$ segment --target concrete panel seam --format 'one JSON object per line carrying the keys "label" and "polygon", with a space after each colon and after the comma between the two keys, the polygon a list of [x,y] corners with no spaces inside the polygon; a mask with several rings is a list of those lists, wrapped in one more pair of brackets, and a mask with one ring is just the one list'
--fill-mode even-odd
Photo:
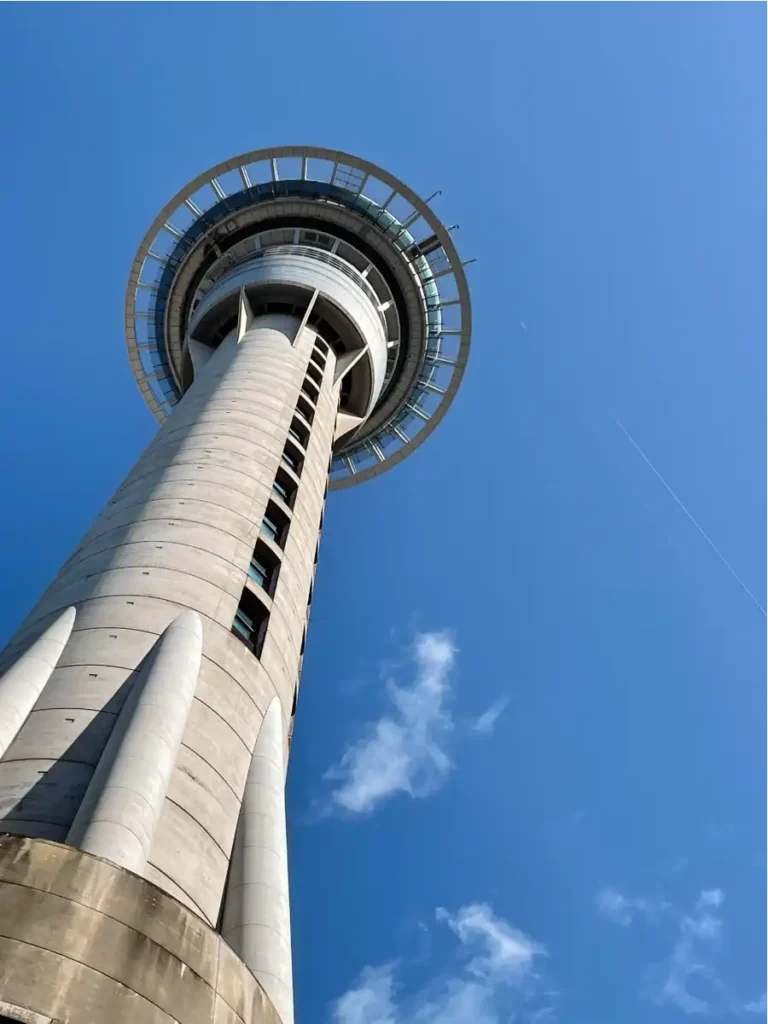
{"label": "concrete panel seam", "polygon": [[[122,506],[118,509],[114,509],[112,515],[105,517],[103,512],[98,518],[107,521],[116,515],[134,508],[141,506],[145,507],[155,501],[174,501],[179,502],[179,498],[175,496],[169,497],[152,498]],[[252,530],[254,527],[254,522],[235,509],[217,502],[213,502],[208,499],[190,496],[189,500],[202,504],[210,505],[223,510],[231,515],[235,515],[244,520]]]}
{"label": "concrete panel seam", "polygon": [[[221,555],[196,545],[174,540],[162,539],[162,546],[187,548],[196,551],[200,551],[247,575],[247,569],[242,567]],[[142,544],[152,545],[156,542],[152,540],[142,540],[140,541],[125,541],[119,544],[113,545],[85,554],[81,560],[72,566],[81,565],[89,558],[114,550],[129,548]],[[111,570],[141,568],[147,568],[151,569],[160,568],[165,569],[170,568],[164,566],[142,565],[136,566],[120,564],[111,566]],[[82,579],[89,578],[92,574],[86,574]],[[67,580],[66,574],[61,579]],[[187,575],[195,575],[188,572]]]}
{"label": "concrete panel seam", "polygon": [[[94,765],[89,762],[72,759],[61,756],[56,758],[42,757],[16,757],[4,758],[0,761],[0,765],[4,765],[16,763],[50,761],[52,765],[60,763],[77,764],[92,768]],[[55,822],[47,822],[51,824],[58,824]],[[40,819],[42,822],[46,819]],[[3,819],[0,820],[1,825]]]}
{"label": "concrete panel seam", "polygon": [[[218,470],[224,472],[236,472],[240,475],[259,484],[264,482],[261,477],[255,477],[250,474],[244,473],[229,466],[222,465],[212,462],[205,463],[205,460],[198,459],[180,460],[174,459],[151,470],[146,473],[131,479],[116,494],[123,494],[129,490],[136,484],[158,473],[165,473],[183,466],[196,465],[202,461],[205,468]],[[279,458],[281,445],[274,450],[266,450],[270,457],[270,462],[275,458]],[[265,469],[272,468],[265,463],[261,463],[255,459],[247,459],[241,455],[244,461],[251,461],[264,465]],[[219,486],[228,486],[215,481],[204,481],[199,482],[212,482]],[[169,483],[174,483],[178,480],[174,478],[167,481]],[[193,449],[207,453],[207,449]]]}
{"label": "concrete panel seam", "polygon": [[[221,721],[222,721],[227,728],[231,730],[240,741],[245,751],[250,754],[252,750],[243,738],[231,724],[217,711],[209,704],[200,697],[196,695],[195,700],[205,707]],[[188,747],[188,743],[183,745]],[[210,767],[213,768],[212,764]]]}
{"label": "concrete panel seam", "polygon": [[[131,485],[145,478],[162,469],[168,470],[184,465],[195,465],[204,460],[199,458],[181,461],[172,460],[165,465],[157,468],[142,476],[130,481]],[[206,455],[216,452],[224,452],[236,455],[248,464],[252,460],[241,453],[226,449],[210,447],[212,448],[195,448],[185,449],[185,454],[189,451],[199,451]],[[212,468],[235,472],[232,467],[217,463],[215,460],[209,460],[207,464]],[[256,483],[264,483],[263,477],[255,477],[238,469],[237,472]],[[270,455],[275,454],[270,451]]]}
{"label": "concrete panel seam", "polygon": [[[131,925],[124,920],[109,913],[100,906],[98,907],[71,896],[64,896],[49,889],[34,885],[26,881],[22,884],[3,878],[2,881],[4,885],[14,886],[19,889],[32,890],[75,904],[111,920],[144,937],[158,947],[163,949],[178,962],[184,964],[186,969],[210,988],[210,983],[191,966],[187,962],[182,960],[167,946]],[[165,899],[175,899],[170,894],[158,888]],[[144,879],[142,880],[148,885],[154,885]]]}
{"label": "concrete panel seam", "polygon": [[[186,750],[190,752],[196,756],[207,765],[210,769],[227,788],[239,802],[240,798],[230,782],[225,778],[217,768],[213,765],[197,750],[187,743],[182,742],[181,746]],[[247,745],[243,742],[243,746],[247,749]],[[170,799],[167,795],[165,799]]]}
{"label": "concrete panel seam", "polygon": [[[205,480],[200,478],[193,480],[184,477],[161,481],[166,485],[187,484],[212,484],[218,489],[222,489],[239,494],[253,502],[255,496],[251,493],[239,489],[215,480]],[[146,476],[150,476],[154,473],[165,473],[170,467],[156,470]],[[279,453],[275,453],[275,461],[279,463]],[[136,484],[142,481],[137,479]],[[125,489],[130,490],[132,486]],[[228,506],[220,506],[225,508]]]}
{"label": "concrete panel seam", "polygon": [[172,804],[181,812],[198,826],[209,838],[216,847],[228,862],[229,858],[229,854],[221,845],[204,825],[186,808],[176,800],[166,795],[165,800]]}
{"label": "concrete panel seam", "polygon": [[[182,903],[182,905],[191,910],[203,923],[212,928],[214,927],[214,922],[205,913],[182,885],[177,882],[150,859],[146,864],[169,882],[173,886],[183,892],[192,905],[191,909],[187,904]],[[173,899],[178,899],[167,890],[161,890],[168,896]],[[151,884],[156,884],[148,881]]]}
{"label": "concrete panel seam", "polygon": [[[132,995],[147,1002],[168,1018],[169,1024],[184,1024],[177,1020],[157,1003],[153,1000],[131,988],[120,980],[74,957],[69,956],[28,941],[7,936],[1,936],[8,941],[34,949],[40,950],[58,958],[62,961],[67,961],[78,964],[83,968],[95,974],[108,979],[114,984],[125,990]],[[212,988],[207,982],[203,982],[208,988]],[[215,998],[216,991],[212,989]]]}
{"label": "concrete panel seam", "polygon": [[[266,708],[261,708],[249,692],[236,677],[204,650],[203,660],[208,661],[224,674],[251,700],[255,707],[262,715],[266,713]],[[86,663],[74,662],[66,664],[65,668],[107,668],[133,672],[135,668],[108,663],[100,663],[90,662]],[[231,630],[204,613],[198,612],[201,618],[212,626],[223,630],[229,635]],[[149,600],[164,600],[150,595],[127,594],[125,595],[109,595],[110,598],[117,597],[126,597],[145,598]],[[104,600],[104,597],[93,597],[77,603],[81,606],[94,601]],[[277,691],[275,684],[268,672],[261,666],[271,685],[273,690]],[[172,607],[194,610],[191,606],[173,602]],[[117,628],[128,631],[134,627],[87,627],[91,629]],[[148,635],[158,637],[159,633],[155,634],[145,630],[133,630]],[[102,712],[108,714],[112,712]]]}
{"label": "concrete panel seam", "polygon": [[[187,518],[167,516],[148,517],[138,520],[133,520],[130,525],[134,526],[154,522],[165,523],[170,526],[174,518],[184,523],[202,526],[221,534],[239,543],[244,543],[243,539],[213,524]],[[112,527],[102,533],[94,535],[92,539],[94,540],[99,537],[103,537],[114,531],[127,528],[128,524]]]}

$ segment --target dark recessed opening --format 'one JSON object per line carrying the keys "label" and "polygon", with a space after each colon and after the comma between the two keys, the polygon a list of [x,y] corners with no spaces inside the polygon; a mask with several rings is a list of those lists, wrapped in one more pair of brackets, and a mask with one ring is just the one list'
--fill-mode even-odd
{"label": "dark recessed opening", "polygon": [[248,574],[251,580],[271,597],[274,593],[280,568],[280,560],[264,541],[258,540],[248,568]]}
{"label": "dark recessed opening", "polygon": [[294,480],[282,469],[278,469],[275,480],[272,486],[273,493],[285,503],[290,508],[292,509],[297,490],[297,486]]}
{"label": "dark recessed opening", "polygon": [[314,414],[314,410],[310,403],[303,396],[299,396],[296,407],[298,412],[303,416],[307,423],[311,425]]}
{"label": "dark recessed opening", "polygon": [[319,390],[313,381],[305,377],[301,389],[303,394],[314,404],[316,403],[319,396]]}
{"label": "dark recessed opening", "polygon": [[283,463],[294,472],[297,476],[300,475],[304,459],[304,455],[297,445],[289,438],[286,442],[281,458]]}
{"label": "dark recessed opening", "polygon": [[256,657],[260,657],[269,620],[269,613],[266,607],[258,597],[248,589],[244,589],[242,593],[232,626],[231,631]]}
{"label": "dark recessed opening", "polygon": [[267,507],[266,512],[261,525],[261,531],[282,549],[284,545],[289,525],[289,521],[286,515],[273,501],[269,501]]}
{"label": "dark recessed opening", "polygon": [[309,362],[306,371],[307,376],[316,383],[319,387],[322,383],[322,371],[311,362]]}
{"label": "dark recessed opening", "polygon": [[306,450],[309,437],[309,432],[306,427],[302,422],[295,417],[294,418],[289,429],[289,435]]}

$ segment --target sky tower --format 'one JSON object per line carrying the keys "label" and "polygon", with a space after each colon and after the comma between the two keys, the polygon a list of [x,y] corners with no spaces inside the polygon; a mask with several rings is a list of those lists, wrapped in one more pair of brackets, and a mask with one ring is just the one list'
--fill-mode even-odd
{"label": "sky tower", "polygon": [[396,464],[424,441],[446,412],[463,376],[470,340],[470,303],[465,276],[450,236],[425,201],[377,166],[343,153],[312,147],[280,147],[251,152],[220,164],[191,182],[163,209],[140,245],[128,282],[125,323],[129,358],[141,393],[162,427],[6,647],[0,664],[0,1021],[162,1024],[293,1024],[293,999],[284,786],[327,492],[367,480]]}

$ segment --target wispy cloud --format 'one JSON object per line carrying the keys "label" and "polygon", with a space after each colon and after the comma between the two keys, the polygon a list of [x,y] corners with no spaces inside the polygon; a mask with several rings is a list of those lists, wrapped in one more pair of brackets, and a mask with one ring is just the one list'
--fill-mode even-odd
{"label": "wispy cloud", "polygon": [[[498,916],[487,903],[476,903],[462,907],[454,913],[439,907],[435,918],[449,927],[459,941],[458,969],[432,978],[416,992],[404,993],[396,983],[396,966],[392,964],[365,968],[354,986],[334,1003],[331,1014],[334,1024],[484,1024],[503,1024],[515,1013],[515,1019],[528,1024],[555,1024],[556,1014],[551,1001],[552,993],[537,993],[536,959],[547,955],[543,946]],[[541,1006],[542,998],[549,1000]]]}
{"label": "wispy cloud", "polygon": [[495,915],[488,903],[477,903],[462,907],[454,916],[442,907],[436,910],[436,920],[447,923],[465,947],[477,947],[480,951],[466,964],[469,973],[482,978],[505,976],[512,980],[519,980],[530,971],[535,956],[546,956],[546,950],[523,933]]}
{"label": "wispy cloud", "polygon": [[719,987],[714,971],[706,962],[707,947],[719,939],[723,920],[714,913],[722,904],[724,897],[721,889],[702,890],[691,915],[683,914],[679,922],[679,933],[666,967],[666,976],[657,1002],[673,1005],[687,1014],[708,1013],[712,1007],[709,999],[702,994],[696,996],[690,991],[689,983],[692,978],[707,982],[713,988]]}
{"label": "wispy cloud", "polygon": [[758,1000],[745,1002],[740,1009],[747,1013],[756,1013],[765,1016],[768,1011],[768,993],[763,993],[762,997]]}
{"label": "wispy cloud", "polygon": [[356,814],[370,813],[380,802],[400,791],[414,797],[425,796],[439,786],[453,766],[447,751],[448,740],[453,727],[453,720],[447,708],[450,693],[449,676],[455,662],[456,650],[448,633],[421,633],[416,637],[411,653],[415,669],[414,680],[410,686],[399,686],[391,679],[386,685],[391,706],[390,712],[367,726],[361,739],[347,748],[339,763],[326,772],[325,778],[337,784],[330,794],[331,807]]}
{"label": "wispy cloud", "polygon": [[627,897],[614,887],[606,887],[596,895],[596,904],[600,916],[626,929],[640,915],[647,923],[656,924],[663,920],[674,925],[675,935],[669,956],[652,970],[658,979],[656,984],[643,994],[659,1006],[672,1006],[688,1015],[700,1015],[712,1012],[765,1013],[765,999],[752,1002],[739,1003],[730,998],[714,967],[714,956],[723,930],[722,907],[725,898],[722,889],[716,888],[701,890],[692,909],[686,912],[668,902],[640,897]]}
{"label": "wispy cloud", "polygon": [[397,1012],[394,1001],[394,965],[388,964],[377,967],[367,967],[362,971],[355,987],[343,994],[335,1003],[333,1009],[333,1020],[339,1024],[396,1024]]}
{"label": "wispy cloud", "polygon": [[615,888],[608,886],[600,890],[595,898],[598,911],[602,917],[623,927],[628,927],[639,913],[652,921],[661,913],[669,909],[670,905],[664,901],[654,900],[643,897],[628,897]]}
{"label": "wispy cloud", "polygon": [[485,711],[472,721],[471,726],[472,731],[479,734],[488,735],[492,733],[499,718],[509,704],[509,697],[502,697],[489,706]]}

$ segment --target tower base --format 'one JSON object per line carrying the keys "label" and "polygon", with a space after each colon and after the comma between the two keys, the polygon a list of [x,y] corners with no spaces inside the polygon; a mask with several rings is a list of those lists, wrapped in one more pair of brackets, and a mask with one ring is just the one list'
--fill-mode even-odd
{"label": "tower base", "polygon": [[0,1021],[20,1021],[29,1024],[237,1024],[280,1024],[279,1016],[253,974],[214,930],[186,907],[152,883],[103,859],[52,841],[2,834],[0,838]]}

